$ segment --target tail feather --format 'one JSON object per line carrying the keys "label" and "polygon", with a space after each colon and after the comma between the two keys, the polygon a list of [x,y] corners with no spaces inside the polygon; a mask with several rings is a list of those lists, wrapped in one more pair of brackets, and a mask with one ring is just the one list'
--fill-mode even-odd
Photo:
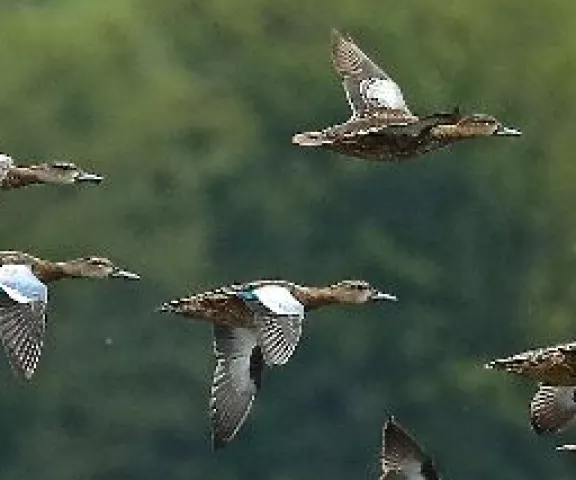
{"label": "tail feather", "polygon": [[489,369],[509,371],[508,372],[520,373],[524,371],[526,367],[526,358],[509,357],[502,359],[497,359],[485,364],[485,367]]}
{"label": "tail feather", "polygon": [[327,143],[330,143],[322,132],[306,132],[300,133],[294,135],[292,139],[292,143],[296,145],[310,147],[316,146],[320,146]]}
{"label": "tail feather", "polygon": [[158,312],[181,313],[185,310],[188,303],[187,299],[178,299],[170,301],[164,303],[155,309]]}

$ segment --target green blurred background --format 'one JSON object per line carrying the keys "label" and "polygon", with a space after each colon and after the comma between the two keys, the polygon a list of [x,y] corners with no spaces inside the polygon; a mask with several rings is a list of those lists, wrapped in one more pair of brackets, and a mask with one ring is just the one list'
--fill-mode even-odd
{"label": "green blurred background", "polygon": [[[377,478],[381,424],[392,412],[438,460],[445,478],[528,480],[573,480],[575,467],[552,447],[576,437],[576,431],[559,438],[537,438],[530,430],[526,408],[535,386],[504,374],[485,371],[481,365],[490,358],[573,338],[576,282],[576,162],[572,155],[576,146],[576,3],[564,0],[404,1],[360,0],[199,0],[3,0],[0,9],[0,149],[22,161],[71,160],[108,177],[98,188],[39,187],[2,194],[1,249],[19,249],[54,260],[99,253],[144,276],[140,283],[65,281],[52,288],[48,338],[38,373],[30,385],[16,381],[4,359],[0,362],[0,474],[1,480],[248,479],[291,480]],[[326,284],[345,278],[363,278],[400,297],[401,303],[327,309],[309,315],[304,340],[289,365],[268,371],[252,415],[234,443],[214,454],[210,449],[207,404],[213,366],[210,326],[153,311],[164,300],[235,281],[279,277],[306,284]],[[329,58],[330,27],[350,32],[362,47],[398,81],[415,113],[431,113],[460,105],[464,111],[488,112],[525,132],[521,139],[493,139],[464,143],[413,161],[389,165],[355,161],[329,153],[292,147],[291,134],[347,119],[348,107]]]}

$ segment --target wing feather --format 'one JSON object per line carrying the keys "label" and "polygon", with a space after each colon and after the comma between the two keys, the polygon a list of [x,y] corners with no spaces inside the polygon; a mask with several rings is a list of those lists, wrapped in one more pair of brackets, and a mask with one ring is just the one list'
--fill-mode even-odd
{"label": "wing feather", "polygon": [[371,111],[382,109],[398,110],[408,115],[412,115],[397,84],[379,67],[348,37],[343,36],[339,31],[332,30],[332,59],[334,67],[341,77],[343,82],[343,86],[354,117],[361,116]]}
{"label": "wing feather", "polygon": [[210,404],[210,415],[212,427],[213,444],[215,448],[222,447],[233,439],[245,421],[251,410],[257,390],[261,382],[261,376],[263,365],[261,353],[254,333],[246,329],[218,326],[214,326],[214,351],[216,358],[216,366],[214,374]]}

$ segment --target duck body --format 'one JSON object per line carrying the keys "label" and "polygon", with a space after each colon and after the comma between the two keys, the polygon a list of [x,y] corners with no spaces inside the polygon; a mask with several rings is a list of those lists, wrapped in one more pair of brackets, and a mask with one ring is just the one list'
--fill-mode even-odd
{"label": "duck body", "polygon": [[63,162],[43,163],[35,165],[25,166],[17,166],[12,158],[6,155],[0,154],[0,189],[5,190],[17,189],[32,185],[47,184],[58,184],[67,185],[85,183],[91,183],[96,184],[100,183],[104,178],[99,175],[87,172],[81,169],[74,164],[69,162]]}
{"label": "duck body", "polygon": [[255,328],[255,315],[253,309],[258,303],[258,294],[262,289],[269,290],[269,287],[280,287],[283,291],[292,293],[296,285],[284,281],[261,280],[240,284],[234,284],[206,292],[171,301],[163,305],[163,310],[210,322],[217,325],[244,328]]}
{"label": "duck body", "polygon": [[452,113],[437,113],[422,117],[415,116],[407,106],[400,88],[384,71],[368,58],[353,41],[334,30],[332,34],[332,58],[335,69],[341,77],[343,85],[352,113],[349,120],[341,124],[325,128],[319,131],[312,131],[296,134],[293,138],[293,144],[305,147],[318,147],[331,150],[346,155],[368,160],[397,161],[415,157],[465,139],[478,138],[496,135],[515,136],[522,134],[517,130],[505,127],[494,117],[484,114],[462,115],[457,108]]}
{"label": "duck body", "polygon": [[283,280],[259,280],[250,282],[232,285],[164,303],[159,310],[207,321],[214,325],[214,340],[213,349],[216,361],[209,407],[214,448],[223,446],[234,438],[248,416],[257,392],[261,385],[263,368],[267,365],[283,365],[289,360],[298,345],[302,331],[302,324],[306,312],[326,305],[338,303],[363,303],[373,300],[395,300],[394,296],[379,292],[364,281],[351,280],[324,287],[307,287]]}
{"label": "duck body", "polygon": [[0,339],[11,366],[16,374],[28,380],[34,375],[42,352],[46,327],[46,315],[48,304],[48,284],[57,280],[70,277],[109,278],[116,277],[120,278],[139,279],[138,275],[118,268],[108,259],[97,257],[82,258],[63,262],[52,262],[38,258],[23,252],[13,251],[0,251]]}
{"label": "duck body", "polygon": [[316,133],[310,132],[295,137],[295,142],[301,145],[320,146],[341,154],[362,159],[394,162],[416,157],[430,151],[439,149],[462,139],[456,135],[442,135],[433,127],[445,124],[453,117],[455,123],[459,114],[456,110],[454,114],[437,114],[421,118],[409,115],[403,115],[400,111],[391,116],[388,112],[377,112],[359,117]]}

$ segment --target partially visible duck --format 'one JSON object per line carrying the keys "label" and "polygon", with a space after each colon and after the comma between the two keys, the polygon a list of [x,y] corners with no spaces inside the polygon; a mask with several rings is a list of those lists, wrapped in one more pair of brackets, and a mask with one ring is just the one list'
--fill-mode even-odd
{"label": "partially visible duck", "polygon": [[494,360],[485,365],[488,369],[502,370],[520,375],[531,380],[547,385],[556,386],[576,386],[576,342],[566,344],[562,344],[550,347],[542,348],[531,350],[508,357]]}
{"label": "partially visible duck", "polygon": [[372,301],[385,300],[396,300],[395,296],[380,292],[365,281],[348,280],[324,287],[303,286],[281,280],[262,280],[232,285],[168,302],[159,307],[159,311],[170,312],[214,323],[214,352],[216,360],[210,403],[213,444],[215,448],[221,447],[233,439],[249,414],[257,391],[260,387],[264,365],[280,365],[286,363],[294,351],[300,339],[305,312],[328,305],[341,304],[361,304]]}
{"label": "partially visible duck", "polygon": [[104,180],[102,176],[84,171],[74,164],[69,162],[64,162],[42,163],[36,165],[22,166],[17,166],[12,158],[4,154],[0,154],[0,189],[7,190],[20,188],[31,185],[40,184],[60,184],[65,185],[85,183],[92,183],[97,184]]}
{"label": "partially visible duck", "polygon": [[421,447],[393,417],[390,417],[385,424],[382,437],[381,470],[380,480],[439,480],[439,475],[436,467],[432,459],[425,453]]}
{"label": "partially visible duck", "polygon": [[332,59],[335,69],[341,77],[348,102],[352,111],[350,119],[343,123],[320,130],[296,134],[293,138],[293,144],[306,147],[320,147],[363,159],[391,161],[415,157],[465,139],[499,136],[520,136],[521,131],[503,126],[495,117],[485,114],[461,114],[458,108],[446,113],[437,113],[419,117],[410,111],[398,86],[391,78],[364,54],[351,38],[344,36],[336,30],[332,30]]}
{"label": "partially visible duck", "polygon": [[36,370],[42,351],[46,326],[46,316],[48,301],[48,283],[65,278],[110,278],[139,279],[139,275],[119,268],[106,258],[92,257],[56,262],[40,259],[26,253],[15,251],[0,251],[0,338],[10,363],[15,373],[27,379],[31,378]]}

